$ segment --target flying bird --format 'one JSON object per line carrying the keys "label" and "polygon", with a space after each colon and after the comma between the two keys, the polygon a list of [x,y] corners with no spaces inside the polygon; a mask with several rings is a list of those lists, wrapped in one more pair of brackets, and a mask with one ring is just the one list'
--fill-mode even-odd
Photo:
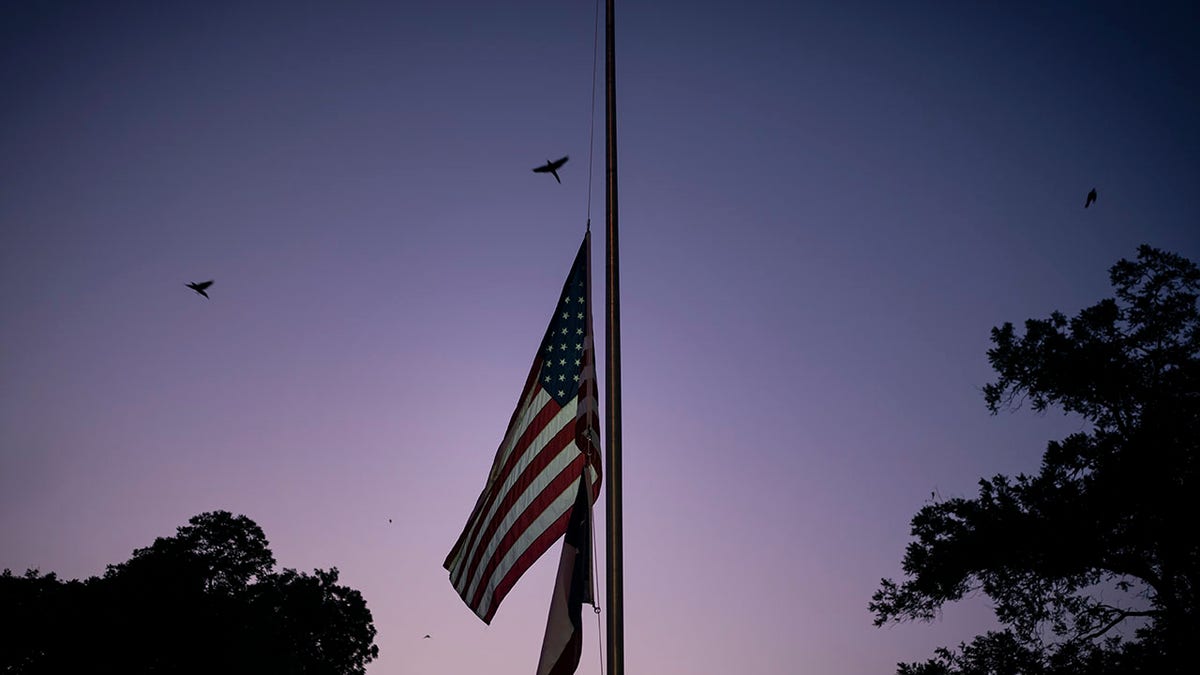
{"label": "flying bird", "polygon": [[547,160],[547,164],[532,169],[533,172],[540,173],[551,173],[555,178],[557,182],[561,184],[561,180],[557,172],[568,160],[568,156],[563,157],[554,161]]}
{"label": "flying bird", "polygon": [[422,638],[425,639],[430,639],[431,637],[431,635],[427,634]]}
{"label": "flying bird", "polygon": [[1095,202],[1097,198],[1097,193],[1094,187],[1088,194],[1086,198],[1085,204],[1085,208],[1088,208],[1091,204]]}
{"label": "flying bird", "polygon": [[186,284],[186,286],[190,288],[200,295],[204,296],[206,299],[209,298],[205,290],[213,284],[213,280],[203,282]]}

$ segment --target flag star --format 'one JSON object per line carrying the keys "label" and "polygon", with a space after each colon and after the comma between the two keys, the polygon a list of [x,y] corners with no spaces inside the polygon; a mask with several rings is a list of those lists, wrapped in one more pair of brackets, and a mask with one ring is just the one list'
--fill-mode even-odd
{"label": "flag star", "polygon": [[564,326],[561,330],[562,335],[563,334],[567,334],[568,330],[568,328]]}
{"label": "flag star", "polygon": [[563,396],[565,395],[565,391],[560,389],[557,393],[558,396]]}
{"label": "flag star", "polygon": [[577,374],[576,373],[573,377],[574,381],[578,381],[579,379],[579,375]]}
{"label": "flag star", "polygon": [[563,312],[562,317],[564,319],[569,319],[569,312]]}
{"label": "flag star", "polygon": [[544,381],[548,383],[551,382],[551,378],[548,374],[544,379]]}
{"label": "flag star", "polygon": [[567,349],[567,345],[564,343],[560,345],[560,349],[565,351]]}
{"label": "flag star", "polygon": [[575,345],[575,349],[578,350],[582,349],[582,347],[581,343],[576,343]]}
{"label": "flag star", "polygon": [[580,361],[579,359],[575,359],[574,364],[575,366],[579,366],[580,365]]}
{"label": "flag star", "polygon": [[583,334],[583,329],[581,328],[577,329],[576,330],[576,334],[579,335]]}
{"label": "flag star", "polygon": [[560,359],[559,361],[559,365],[564,366],[566,365],[566,359]]}
{"label": "flag star", "polygon": [[565,374],[560,374],[558,379],[560,380],[558,381],[564,381],[565,379]]}
{"label": "flag star", "polygon": [[582,303],[584,302],[584,298],[582,297],[578,297],[577,300],[577,302]]}

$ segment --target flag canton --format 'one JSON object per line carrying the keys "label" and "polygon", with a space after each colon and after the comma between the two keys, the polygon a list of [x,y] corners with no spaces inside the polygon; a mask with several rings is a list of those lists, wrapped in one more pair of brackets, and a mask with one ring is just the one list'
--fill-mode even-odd
{"label": "flag canton", "polygon": [[588,317],[587,296],[584,276],[585,268],[582,249],[561,296],[542,344],[542,365],[539,375],[539,383],[559,405],[564,405],[578,394]]}

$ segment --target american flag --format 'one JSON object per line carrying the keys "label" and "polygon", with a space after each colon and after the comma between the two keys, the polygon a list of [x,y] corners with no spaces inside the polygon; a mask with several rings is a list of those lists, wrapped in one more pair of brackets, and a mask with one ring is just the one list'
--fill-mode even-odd
{"label": "american flag", "polygon": [[590,482],[592,503],[598,498],[600,483],[599,423],[590,308],[590,234],[585,235],[536,356],[520,398],[495,457],[486,483],[464,528],[444,563],[452,584],[464,601],[485,623],[490,623],[499,605],[523,573],[567,530],[582,475]]}

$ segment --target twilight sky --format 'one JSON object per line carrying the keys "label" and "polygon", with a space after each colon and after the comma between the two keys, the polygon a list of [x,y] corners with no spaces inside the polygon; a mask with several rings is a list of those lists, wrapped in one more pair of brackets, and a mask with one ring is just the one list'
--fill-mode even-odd
{"label": "twilight sky", "polygon": [[[381,654],[369,674],[534,672],[559,550],[557,546],[516,586],[488,628],[456,596],[441,565],[477,497],[585,226],[593,4],[585,1],[55,3],[15,0],[0,4],[0,567],[91,577],[207,509],[244,513],[261,524],[282,567],[337,567],[373,610]],[[1070,314],[1108,294],[1107,267],[1145,242],[1200,260],[1200,7],[1194,3],[722,3],[703,1],[618,3],[618,84],[622,263],[627,669],[644,673],[884,673],[990,626],[985,600],[949,608],[940,622],[874,629],[866,605],[881,576],[897,577],[910,518],[931,495],[972,495],[979,476],[1035,470],[1046,441],[1081,427],[1077,419],[1025,412],[989,416],[982,401],[989,328],[1062,309]],[[598,118],[592,217],[603,223],[603,118]],[[567,153],[562,186],[528,169]],[[598,673],[597,631],[589,627],[580,674]],[[214,278],[208,302],[182,284]],[[592,249],[602,276],[603,238]]]}

